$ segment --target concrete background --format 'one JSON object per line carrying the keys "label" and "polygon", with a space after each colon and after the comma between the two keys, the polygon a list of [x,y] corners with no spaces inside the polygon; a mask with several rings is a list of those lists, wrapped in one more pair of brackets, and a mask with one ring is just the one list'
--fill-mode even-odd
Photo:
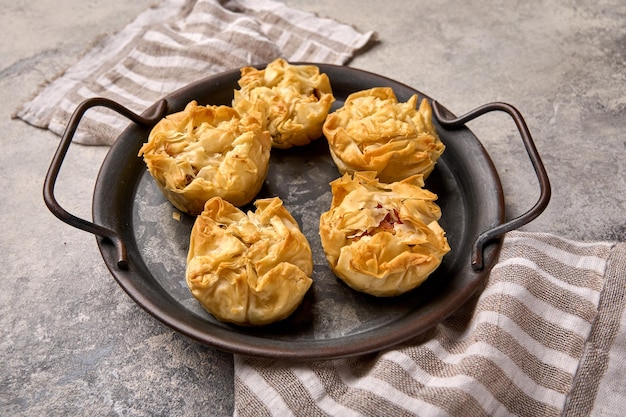
{"label": "concrete background", "polygon": [[[0,415],[48,416],[63,415],[232,415],[232,357],[200,345],[162,326],[137,306],[115,283],[102,261],[93,236],[65,225],[48,213],[41,196],[42,182],[59,138],[10,117],[18,105],[70,65],[97,39],[120,29],[157,0],[122,1],[38,0],[23,2],[0,0],[2,35],[0,39],[0,123],[2,130],[0,160],[0,193],[3,197],[0,215],[0,272]],[[288,5],[378,32],[378,40],[349,64],[401,81],[435,98],[458,115],[490,101],[505,101],[517,107],[525,117],[553,182],[553,198],[545,213],[523,229],[558,234],[572,239],[626,241],[626,3],[620,0],[493,1],[387,1],[384,8],[379,1],[285,0]],[[537,183],[513,124],[504,114],[491,114],[469,125],[491,154],[503,182],[509,219],[522,213],[538,198]],[[92,186],[107,148],[77,146],[71,150],[59,181],[60,202],[73,213],[90,219]]]}

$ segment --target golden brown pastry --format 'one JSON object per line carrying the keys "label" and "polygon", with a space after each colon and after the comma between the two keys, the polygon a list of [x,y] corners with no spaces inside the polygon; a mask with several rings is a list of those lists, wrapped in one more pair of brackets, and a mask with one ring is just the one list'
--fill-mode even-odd
{"label": "golden brown pastry", "polygon": [[445,148],[438,135],[432,121],[432,110],[428,101],[424,98],[416,110],[417,96],[412,96],[406,103],[399,103],[392,89],[384,87],[380,87],[353,93],[347,97],[343,107],[328,115],[322,129],[328,141],[332,157],[341,173],[360,171],[376,171],[380,180],[386,182],[398,181],[416,174],[423,174],[425,178],[429,175]]}
{"label": "golden brown pastry", "polygon": [[180,112],[172,114],[161,120],[152,130],[147,141],[138,152],[143,157],[150,173],[168,200],[177,208],[192,215],[196,215],[201,212],[206,201],[215,196],[221,197],[238,206],[249,203],[259,191],[267,174],[271,145],[268,132],[263,131],[259,118],[252,113],[242,116],[232,108],[227,106],[202,106],[192,101]]}
{"label": "golden brown pastry", "polygon": [[417,175],[389,184],[379,182],[376,178],[376,173],[371,171],[347,174],[331,183],[333,197],[330,210],[321,215],[319,229],[322,245],[331,268],[338,277],[356,290],[377,296],[396,296],[419,286],[440,264],[444,255],[450,250],[444,231],[438,223],[441,214],[440,209],[434,202],[438,196],[423,188],[423,175]]}
{"label": "golden brown pastry", "polygon": [[265,116],[266,126],[270,133],[273,147],[285,149],[294,146],[303,146],[322,136],[322,126],[334,100],[328,76],[320,72],[318,67],[313,65],[291,65],[283,59],[278,59],[268,64],[264,70],[251,67],[245,67],[241,69],[241,77],[239,81],[240,90],[235,90],[234,94],[233,107],[243,114],[253,111],[261,111]]}
{"label": "golden brown pastry", "polygon": [[208,201],[203,212],[197,217],[191,233],[187,262],[186,281],[194,297],[217,319],[242,325],[264,325],[284,319],[295,310],[312,284],[311,276],[313,269],[311,249],[307,240],[300,230],[297,223],[278,197],[255,201],[256,211],[247,214],[217,196]]}

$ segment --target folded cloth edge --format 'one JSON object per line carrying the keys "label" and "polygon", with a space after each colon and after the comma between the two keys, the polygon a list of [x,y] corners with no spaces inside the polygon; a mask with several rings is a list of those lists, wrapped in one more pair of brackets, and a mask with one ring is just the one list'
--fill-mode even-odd
{"label": "folded cloth edge", "polygon": [[[76,60],[73,64],[47,82],[40,90],[36,91],[31,99],[19,105],[12,115],[12,118],[18,118],[36,127],[48,128],[52,121],[52,113],[49,109],[58,106],[68,92],[84,79],[102,67],[104,62],[108,61],[119,53],[128,43],[134,37],[143,31],[148,25],[166,21],[180,14],[186,6],[187,0],[165,0],[158,5],[148,8],[122,29],[110,35],[103,34],[97,37]],[[50,129],[60,136],[64,131],[57,129]],[[42,100],[42,105],[38,104],[38,100]],[[65,82],[60,82],[62,78]]]}
{"label": "folded cloth edge", "polygon": [[[621,320],[625,319],[626,301],[626,243],[616,243],[612,249],[607,262],[604,284],[598,307],[598,314],[593,324],[578,371],[574,378],[573,387],[569,395],[564,408],[563,415],[572,416],[587,416],[593,414],[602,414],[601,409],[606,405],[594,402],[601,386],[608,386],[608,391],[621,392],[622,403],[626,398],[626,393],[623,388],[623,372],[620,372],[620,381],[610,380],[602,381],[610,364],[612,350],[617,351],[622,363],[626,363],[626,353],[623,349],[626,345],[616,350],[612,348],[620,330]],[[624,410],[610,410],[611,414],[620,415]]]}
{"label": "folded cloth edge", "polygon": [[[175,27],[192,13],[199,0],[165,0],[158,5],[144,11],[132,22],[118,32],[100,38],[71,66],[40,87],[30,100],[18,106],[12,117],[21,119],[32,126],[47,129],[58,135],[62,135],[73,111],[82,100],[75,101],[81,97],[85,99],[92,97],[89,86],[93,85],[99,92],[103,87],[99,83],[112,69],[114,80],[120,75],[113,68],[132,51],[134,42],[157,25],[169,25]],[[311,52],[322,58],[318,62],[325,62],[325,56],[336,64],[344,64],[360,49],[375,37],[374,31],[360,33],[352,26],[310,13],[290,8],[285,4],[271,0],[252,1],[246,0],[235,0],[228,2],[214,2],[222,7],[232,7],[231,12],[241,11],[263,19],[263,9],[279,11],[270,18],[279,18],[282,29],[292,30],[291,35],[278,39],[278,46],[285,39],[295,36],[302,28],[302,35],[313,34],[313,44],[310,48],[294,49],[294,40],[287,44],[293,56],[284,54],[284,58],[292,61],[307,60],[298,58],[310,56]],[[94,110],[86,114],[74,137],[74,142],[95,145],[110,145],[128,123],[116,116],[112,124],[106,112]],[[141,112],[146,106],[121,102],[134,111]],[[148,94],[145,98],[151,102],[173,91],[162,91],[158,98]],[[115,90],[109,90],[113,97],[107,97],[108,88],[95,95],[115,99]],[[291,22],[284,16],[293,16],[296,23]],[[272,26],[271,19],[261,24]],[[324,33],[320,33],[319,27],[325,27]],[[320,42],[316,53],[315,42]],[[186,81],[190,83],[198,79],[194,78]],[[98,122],[98,118],[103,118],[104,122]],[[299,21],[303,27],[297,27]],[[249,62],[243,65],[255,64]]]}

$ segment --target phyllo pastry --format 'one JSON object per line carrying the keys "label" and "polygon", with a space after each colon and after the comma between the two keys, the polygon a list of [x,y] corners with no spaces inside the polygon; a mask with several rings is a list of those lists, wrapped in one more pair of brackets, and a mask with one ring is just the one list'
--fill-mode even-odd
{"label": "phyllo pastry", "polygon": [[395,182],[416,174],[422,174],[426,178],[434,168],[436,162],[446,148],[441,141],[432,122],[432,108],[425,98],[416,110],[418,97],[414,94],[406,103],[399,103],[392,88],[379,87],[353,93],[347,97],[343,107],[329,114],[323,126],[323,132],[329,143],[331,155],[341,173],[360,171],[376,171],[379,179],[385,182]]}
{"label": "phyllo pastry", "polygon": [[353,289],[377,296],[395,296],[416,288],[440,265],[443,257],[450,249],[444,231],[438,223],[442,211],[434,202],[438,196],[423,188],[423,175],[417,175],[389,184],[379,182],[376,178],[376,173],[370,171],[344,175],[331,183],[333,197],[330,210],[321,215],[319,229],[322,245],[330,266],[336,275]]}
{"label": "phyllo pastry", "polygon": [[150,173],[168,200],[176,207],[182,211],[195,216],[201,212],[206,201],[213,197],[219,196],[237,206],[245,205],[253,199],[261,188],[267,174],[271,147],[269,134],[263,130],[260,120],[252,113],[242,116],[232,108],[227,106],[203,106],[192,100],[181,112],[169,115],[157,123],[139,152],[146,164]]}
{"label": "phyllo pastry", "polygon": [[190,246],[187,259],[186,281],[194,297],[218,320],[244,325],[264,325],[287,318],[298,306],[312,283],[311,275],[313,270],[312,253],[308,242],[298,225],[279,198],[260,199],[255,202],[256,210],[245,213],[217,196],[207,202],[203,212],[196,219],[190,237]]}
{"label": "phyllo pastry", "polygon": [[266,126],[270,133],[273,147],[285,149],[294,146],[303,146],[322,136],[322,126],[334,100],[328,76],[320,72],[319,67],[312,65],[292,65],[283,59],[277,59],[262,69],[247,67],[241,68],[241,77],[238,82],[240,89],[234,92],[233,107],[243,114],[253,111],[261,111],[265,116]]}

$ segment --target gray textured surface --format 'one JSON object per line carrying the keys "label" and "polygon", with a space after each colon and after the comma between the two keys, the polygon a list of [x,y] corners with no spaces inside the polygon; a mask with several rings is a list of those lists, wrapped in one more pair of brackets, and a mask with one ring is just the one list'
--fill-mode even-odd
{"label": "gray textured surface", "polygon": [[[37,88],[72,63],[97,38],[120,29],[156,0],[122,1],[35,0],[26,2],[0,0],[1,20],[4,33],[0,40],[0,122],[3,130],[0,169],[2,202],[0,245],[0,334],[0,415],[230,415],[232,411],[232,360],[229,355],[206,348],[165,328],[133,303],[118,287],[103,264],[93,237],[57,221],[47,210],[41,198],[42,181],[59,138],[9,117],[19,103],[30,97]],[[447,1],[435,2],[403,0],[385,3],[384,10],[378,1],[286,0],[289,5],[350,23],[362,30],[375,30],[380,40],[350,64],[401,81],[435,98],[458,115],[490,101],[504,101],[515,105],[525,117],[549,171],[554,192],[547,211],[524,229],[555,233],[574,239],[626,240],[625,216],[626,206],[626,4],[620,0],[594,1],[568,0],[519,2]],[[493,158],[503,181],[510,218],[525,211],[537,198],[537,186],[512,122],[505,115],[494,114],[469,124]],[[56,195],[70,212],[90,218],[91,189],[106,148],[72,147],[60,177]]]}

